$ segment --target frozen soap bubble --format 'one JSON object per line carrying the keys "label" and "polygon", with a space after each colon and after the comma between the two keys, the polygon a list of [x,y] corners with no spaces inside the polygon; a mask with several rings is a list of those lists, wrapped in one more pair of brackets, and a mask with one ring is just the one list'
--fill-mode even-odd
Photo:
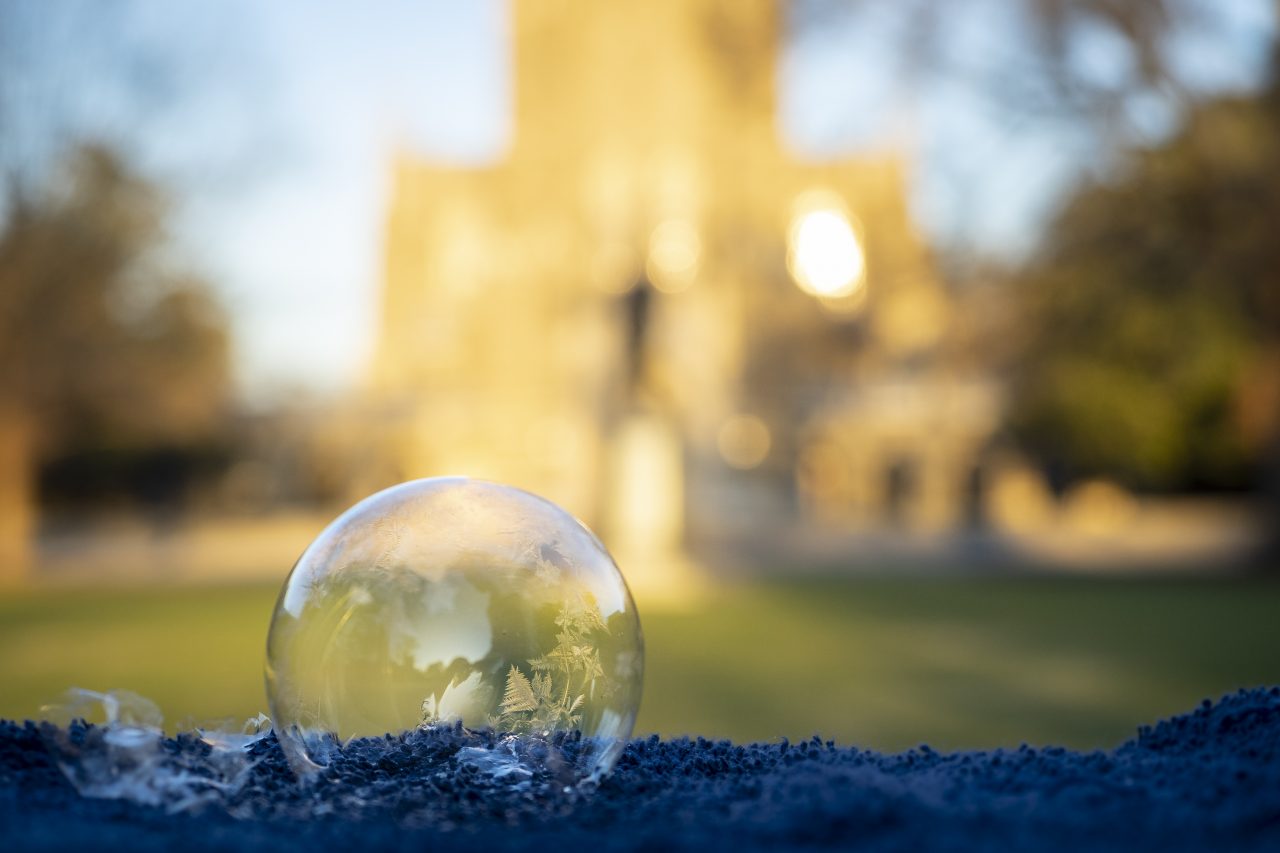
{"label": "frozen soap bubble", "polygon": [[328,526],[303,554],[286,580],[273,615],[268,639],[266,681],[273,726],[290,763],[300,777],[329,764],[350,739],[448,725],[493,730],[496,746],[491,757],[464,750],[479,768],[493,763],[527,776],[539,768],[566,782],[598,779],[611,769],[633,728],[641,691],[644,647],[634,602],[613,559],[590,530],[554,504],[513,487],[463,478],[432,478],[400,484],[361,501]]}

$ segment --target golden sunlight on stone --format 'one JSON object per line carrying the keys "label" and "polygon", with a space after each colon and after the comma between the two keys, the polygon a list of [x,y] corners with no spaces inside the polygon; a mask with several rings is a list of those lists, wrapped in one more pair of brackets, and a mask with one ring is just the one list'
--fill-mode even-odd
{"label": "golden sunlight on stone", "polygon": [[661,291],[671,293],[683,291],[692,284],[697,273],[701,252],[701,241],[694,225],[686,220],[673,219],[662,222],[654,229],[650,237],[648,263],[646,271],[653,284]]}

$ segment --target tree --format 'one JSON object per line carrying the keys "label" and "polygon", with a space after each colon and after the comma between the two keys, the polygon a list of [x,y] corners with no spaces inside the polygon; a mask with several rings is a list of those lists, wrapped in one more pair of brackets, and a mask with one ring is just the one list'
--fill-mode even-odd
{"label": "tree", "polygon": [[202,282],[174,267],[163,227],[165,207],[158,189],[130,170],[117,154],[101,146],[86,145],[74,150],[56,179],[35,192],[11,186],[0,249],[0,395],[0,578],[21,579],[29,563],[35,500],[35,476],[39,462],[61,449],[89,439],[118,447],[156,441],[177,445],[205,440],[219,429],[230,397],[227,320]]}
{"label": "tree", "polygon": [[1014,426],[1025,445],[1071,474],[1107,474],[1146,488],[1244,487],[1265,485],[1268,460],[1274,460],[1280,440],[1280,394],[1272,378],[1280,364],[1280,243],[1274,230],[1280,216],[1280,89],[1274,84],[1258,96],[1215,99],[1192,109],[1181,131],[1165,144],[1135,153],[1115,180],[1087,187],[1071,198],[1051,228],[1043,249],[1015,284],[1026,331],[1015,367]]}
{"label": "tree", "polygon": [[[993,100],[1020,112],[1034,112],[1058,118],[1083,114],[1114,119],[1123,111],[1125,99],[1144,90],[1183,89],[1177,68],[1170,62],[1167,47],[1170,36],[1182,29],[1213,23],[1213,3],[1202,0],[1010,0],[983,8],[941,0],[796,0],[795,18],[802,36],[817,32],[835,16],[868,12],[891,16],[894,24],[890,31],[902,63],[902,71],[920,79],[934,77],[961,81],[985,91]],[[962,23],[975,14],[997,15],[1007,37],[1000,53],[976,57],[954,38]],[[1101,78],[1085,57],[1091,40],[1106,38],[1121,73]]]}
{"label": "tree", "polygon": [[[831,27],[862,34],[881,62],[893,64],[888,125],[906,116],[931,185],[932,233],[952,278],[968,285],[991,260],[1021,261],[1034,233],[1045,230],[1044,216],[1072,182],[1109,173],[1129,148],[1162,139],[1202,99],[1257,83],[1263,72],[1256,49],[1267,31],[1241,23],[1269,2],[1280,15],[1280,0],[1253,0],[1254,8],[1211,0],[981,0],[959,3],[948,0],[794,0],[790,21],[798,40],[820,49],[830,42]],[[856,128],[865,117],[867,102],[852,100],[845,118]],[[1010,191],[1010,174],[1025,171],[1029,181]],[[1009,209],[1020,212],[1021,230],[1009,226]],[[826,117],[827,126],[837,127],[838,118]]]}
{"label": "tree", "polygon": [[[1239,54],[1239,10],[1213,0],[987,0],[975,3],[956,3],[949,0],[792,0],[791,21],[798,39],[823,39],[830,24],[840,17],[884,37],[893,48],[899,80],[923,90],[938,85],[933,94],[944,99],[964,90],[978,96],[984,115],[1011,130],[1025,130],[1033,124],[1053,125],[1058,135],[1071,134],[1108,146],[1142,137],[1153,106],[1177,116],[1224,83],[1205,78],[1202,62],[1187,62],[1187,50],[1225,57]],[[1273,14],[1280,15],[1280,0],[1256,0],[1273,6]],[[978,44],[974,40],[975,28],[991,36]]]}

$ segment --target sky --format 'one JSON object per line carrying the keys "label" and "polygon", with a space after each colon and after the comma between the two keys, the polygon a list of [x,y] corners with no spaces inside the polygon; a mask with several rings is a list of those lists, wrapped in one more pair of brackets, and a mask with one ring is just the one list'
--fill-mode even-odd
{"label": "sky", "polygon": [[[71,139],[88,136],[116,139],[134,151],[144,170],[175,189],[173,235],[183,257],[217,285],[233,317],[238,382],[247,400],[264,404],[296,389],[333,394],[358,385],[373,345],[391,153],[401,146],[442,161],[481,164],[500,157],[511,129],[505,3],[500,0],[371,0],[365,3],[231,0],[209,3],[144,0],[116,6],[85,0],[2,0],[6,13],[0,61],[22,70],[4,90],[4,160],[37,172]],[[828,17],[790,42],[780,67],[780,134],[799,155],[819,158],[895,146],[907,151],[912,167],[911,208],[920,228],[937,243],[1015,258],[1029,250],[1056,201],[1077,176],[1103,164],[1096,138],[1063,122],[1012,126],[974,88],[943,78],[907,90],[891,37],[907,4],[865,4]],[[1272,22],[1270,0],[1220,0],[1214,26],[1173,43],[1180,66],[1203,91],[1245,88],[1259,79]],[[970,0],[945,42],[957,57],[1000,57],[1010,47],[1011,31],[1000,23],[1010,0]],[[1168,109],[1154,99],[1133,105],[1133,125],[1155,141],[1176,123]],[[1102,35],[1084,42],[1083,64],[1102,79],[1122,73],[1114,46]]]}

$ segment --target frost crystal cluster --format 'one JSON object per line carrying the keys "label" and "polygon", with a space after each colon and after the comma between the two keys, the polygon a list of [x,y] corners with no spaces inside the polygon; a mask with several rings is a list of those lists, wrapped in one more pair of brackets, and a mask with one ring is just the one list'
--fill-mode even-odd
{"label": "frost crystal cluster", "polygon": [[204,747],[200,752],[166,750],[162,715],[155,703],[128,690],[98,692],[81,688],[67,689],[61,701],[41,707],[43,720],[56,725],[43,727],[46,744],[61,771],[83,797],[121,799],[152,806],[162,806],[170,813],[197,811],[207,805],[227,802],[246,784],[254,765],[248,751],[269,732],[268,720],[262,713],[237,727],[227,720],[198,726],[187,737],[198,739]]}

